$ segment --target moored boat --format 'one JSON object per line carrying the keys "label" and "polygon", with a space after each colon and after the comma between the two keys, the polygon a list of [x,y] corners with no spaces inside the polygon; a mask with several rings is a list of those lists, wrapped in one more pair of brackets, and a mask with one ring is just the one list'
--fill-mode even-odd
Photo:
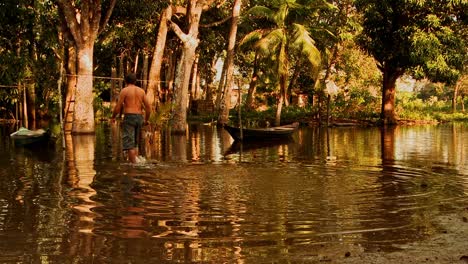
{"label": "moored boat", "polygon": [[39,144],[48,142],[50,138],[50,134],[49,130],[40,129],[36,130],[30,130],[26,128],[22,127],[19,130],[10,134],[10,138],[12,138],[13,139],[16,146],[27,146]]}
{"label": "moored boat", "polygon": [[236,140],[247,140],[264,139],[262,140],[271,139],[282,139],[290,137],[299,127],[299,123],[297,122],[287,125],[274,127],[264,128],[242,128],[225,125],[223,126],[226,131]]}

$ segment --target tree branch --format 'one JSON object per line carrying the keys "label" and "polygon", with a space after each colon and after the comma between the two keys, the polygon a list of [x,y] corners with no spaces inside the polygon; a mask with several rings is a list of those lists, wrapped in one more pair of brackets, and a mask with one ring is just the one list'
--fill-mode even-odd
{"label": "tree branch", "polygon": [[70,1],[66,0],[57,0],[58,5],[61,11],[66,22],[67,27],[71,34],[74,40],[77,45],[81,44],[82,40],[81,39],[81,33],[79,23],[76,17],[75,7],[72,5]]}
{"label": "tree branch", "polygon": [[217,26],[222,24],[228,21],[233,17],[231,16],[229,16],[219,21],[213,22],[208,24],[204,24],[200,25],[200,27],[207,28]]}
{"label": "tree branch", "polygon": [[116,0],[111,0],[110,6],[109,7],[106,12],[105,16],[103,16],[100,22],[100,24],[98,34],[99,34],[103,31],[109,20],[115,6],[116,2]]}

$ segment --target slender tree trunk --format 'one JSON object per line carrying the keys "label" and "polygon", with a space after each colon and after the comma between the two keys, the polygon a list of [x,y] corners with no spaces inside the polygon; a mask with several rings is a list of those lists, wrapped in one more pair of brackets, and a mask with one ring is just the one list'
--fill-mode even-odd
{"label": "slender tree trunk", "polygon": [[174,92],[174,87],[176,71],[177,63],[177,53],[179,52],[170,51],[169,58],[169,62],[167,68],[167,72],[165,81],[166,85],[166,93],[164,94],[166,103],[168,101],[172,101]]}
{"label": "slender tree trunk", "polygon": [[458,93],[460,85],[460,81],[458,81],[455,86],[454,89],[452,101],[452,112],[455,113],[457,112],[457,103]]}
{"label": "slender tree trunk", "polygon": [[119,68],[118,72],[119,80],[119,91],[122,90],[123,86],[124,86],[124,74],[125,76],[124,69],[124,62],[125,54],[123,53],[118,57],[119,61]]}
{"label": "slender tree trunk", "polygon": [[198,75],[199,75],[198,70],[198,56],[196,56],[193,66],[192,72],[191,91],[191,100],[197,100],[199,99],[197,83]]}
{"label": "slender tree trunk", "polygon": [[22,110],[23,116],[22,114],[23,120],[23,126],[27,128],[28,128],[28,117],[26,93],[26,85],[19,83],[19,85],[22,89],[22,97],[23,101],[22,106],[23,106]]}
{"label": "slender tree trunk", "polygon": [[[234,67],[234,52],[236,40],[238,24],[242,0],[235,0],[233,7],[232,13],[231,28],[230,28],[228,45],[226,62],[227,64],[226,78],[225,95],[224,93],[223,107],[221,108],[221,112],[218,118],[218,123],[222,124],[226,124],[229,119],[229,113],[231,97],[231,92],[233,88],[234,79],[233,75]],[[238,87],[239,90],[243,87]]]}
{"label": "slender tree trunk", "polygon": [[284,94],[281,90],[281,86],[279,89],[280,91],[278,100],[277,105],[277,109],[275,117],[275,126],[280,126],[281,122],[281,116],[282,108],[284,101]]}
{"label": "slender tree trunk", "polygon": [[286,86],[285,84],[287,76],[283,74],[280,77],[280,81],[279,88],[280,92],[279,93],[279,98],[277,104],[277,109],[275,117],[275,126],[280,126],[281,122],[281,117],[282,107],[284,103],[285,97],[284,98],[285,93],[284,91]]}
{"label": "slender tree trunk", "polygon": [[144,54],[143,64],[142,75],[142,87],[145,91],[147,90],[148,82],[148,70],[149,60],[149,56],[146,51]]}
{"label": "slender tree trunk", "polygon": [[161,90],[161,70],[165,47],[168,29],[167,22],[171,19],[172,15],[172,7],[170,4],[164,11],[161,15],[157,37],[157,39],[153,54],[152,60],[149,73],[149,81],[147,91],[147,95],[151,105],[154,110],[159,102],[159,94]]}
{"label": "slender tree trunk", "polygon": [[461,108],[462,112],[465,112],[465,107],[464,100],[465,102],[465,97],[463,94],[461,97],[461,104],[462,110]]}
{"label": "slender tree trunk", "polygon": [[397,71],[389,69],[384,69],[383,76],[382,100],[381,113],[381,119],[384,125],[392,125],[397,124],[397,121],[395,109],[395,93],[396,81],[400,75]]}
{"label": "slender tree trunk", "polygon": [[290,96],[289,99],[290,104],[291,102],[292,91],[299,77],[300,73],[301,64],[300,63],[294,67],[294,71],[290,81],[287,90],[287,94]]}
{"label": "slender tree trunk", "polygon": [[26,98],[28,114],[28,119],[32,121],[32,124],[35,124],[36,118],[36,106],[35,108],[36,102],[35,83],[34,84],[33,80],[29,80],[29,82],[25,85],[26,91]]}
{"label": "slender tree trunk", "polygon": [[213,56],[210,67],[207,71],[207,77],[205,89],[205,100],[212,101],[213,99],[213,82],[216,72],[216,67],[217,55]]}
{"label": "slender tree trunk", "polygon": [[110,103],[111,109],[114,109],[116,104],[118,100],[118,94],[119,94],[117,90],[117,76],[116,61],[117,61],[114,57],[114,62],[111,68],[111,101]]}
{"label": "slender tree trunk", "polygon": [[227,64],[225,59],[224,61],[222,70],[217,91],[216,99],[215,101],[215,105],[216,111],[218,115],[220,114],[222,110],[220,109],[223,107],[222,102],[224,97],[226,81]]}
{"label": "slender tree trunk", "polygon": [[245,105],[246,109],[251,110],[253,110],[254,105],[254,100],[256,92],[257,83],[258,79],[258,54],[256,51],[255,55],[253,69],[253,71],[250,83]]}

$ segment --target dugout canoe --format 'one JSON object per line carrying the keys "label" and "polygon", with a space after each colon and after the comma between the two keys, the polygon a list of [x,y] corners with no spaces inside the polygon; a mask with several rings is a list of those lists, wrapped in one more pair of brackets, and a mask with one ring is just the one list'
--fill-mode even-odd
{"label": "dugout canoe", "polygon": [[241,128],[232,126],[226,125],[222,127],[236,140],[259,140],[280,139],[284,139],[289,137],[299,128],[299,124],[300,123],[296,122],[291,124],[280,126],[264,128],[242,128],[242,138],[241,135]]}

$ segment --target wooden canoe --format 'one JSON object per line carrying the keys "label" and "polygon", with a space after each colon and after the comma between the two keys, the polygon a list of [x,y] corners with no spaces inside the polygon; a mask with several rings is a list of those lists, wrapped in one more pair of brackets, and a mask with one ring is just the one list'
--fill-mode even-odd
{"label": "wooden canoe", "polygon": [[290,137],[299,127],[299,123],[295,121],[295,123],[287,125],[274,127],[264,128],[242,128],[242,139],[241,136],[241,128],[225,125],[223,126],[226,131],[236,140],[252,140],[259,139],[263,140],[274,139],[282,139]]}

